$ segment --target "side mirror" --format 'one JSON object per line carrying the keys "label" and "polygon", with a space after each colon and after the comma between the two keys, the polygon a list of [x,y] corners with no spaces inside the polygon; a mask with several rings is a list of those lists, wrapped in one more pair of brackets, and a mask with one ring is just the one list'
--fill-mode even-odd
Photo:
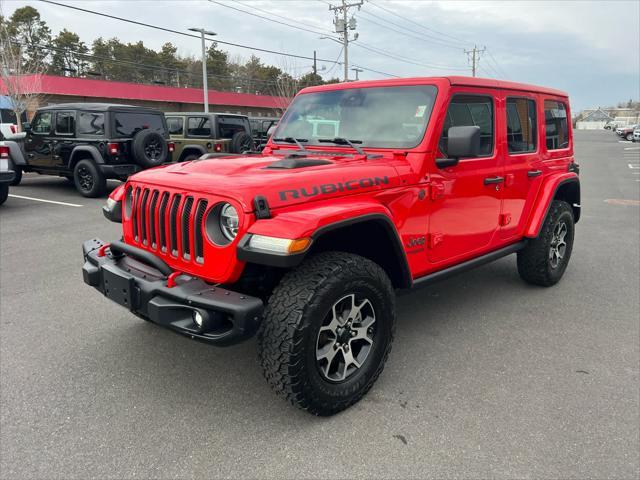
{"label": "side mirror", "polygon": [[30,122],[23,122],[22,124],[22,128],[23,132],[27,132],[31,131],[31,126]]}
{"label": "side mirror", "polygon": [[449,128],[448,132],[447,147],[448,158],[444,158],[436,159],[436,166],[439,168],[444,168],[456,165],[460,158],[464,158],[477,157],[480,152],[480,127],[476,126],[458,126]]}

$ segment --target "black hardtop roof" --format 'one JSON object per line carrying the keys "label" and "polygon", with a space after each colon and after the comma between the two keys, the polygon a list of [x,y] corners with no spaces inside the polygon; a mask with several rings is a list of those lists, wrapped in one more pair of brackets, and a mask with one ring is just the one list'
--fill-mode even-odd
{"label": "black hardtop roof", "polygon": [[166,117],[171,115],[178,116],[195,115],[200,116],[231,116],[235,117],[250,118],[246,115],[242,114],[227,113],[221,112],[165,112]]}
{"label": "black hardtop roof", "polygon": [[86,103],[79,102],[75,103],[64,103],[51,105],[39,108],[38,110],[62,110],[66,109],[79,110],[102,111],[128,111],[161,114],[161,111],[153,108],[122,104],[100,103]]}

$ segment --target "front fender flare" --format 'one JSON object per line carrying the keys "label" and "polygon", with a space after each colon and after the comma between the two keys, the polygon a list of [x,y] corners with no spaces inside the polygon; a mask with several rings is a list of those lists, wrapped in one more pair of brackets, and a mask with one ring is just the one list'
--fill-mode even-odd
{"label": "front fender flare", "polygon": [[[538,193],[534,207],[530,215],[525,229],[524,236],[528,238],[536,238],[540,231],[550,208],[552,202],[556,197],[559,190],[565,185],[572,183],[576,184],[578,193],[577,204],[580,200],[579,197],[580,187],[579,178],[576,173],[570,172],[560,175],[552,176],[545,180]],[[576,221],[580,217],[576,215]],[[579,206],[574,208],[580,208]]]}
{"label": "front fender flare", "polygon": [[[314,243],[324,235],[336,230],[367,222],[374,222],[383,227],[389,238],[393,247],[393,252],[389,252],[399,263],[400,278],[397,283],[402,288],[409,288],[413,282],[407,258],[400,236],[388,210],[385,206],[377,202],[361,201],[349,201],[320,206],[315,206],[301,210],[291,210],[276,214],[273,218],[258,220],[249,228],[247,233],[240,241],[238,245],[238,259],[246,262],[287,268],[291,268],[300,264],[309,253],[313,251]],[[311,246],[308,250],[294,255],[281,255],[251,251],[248,247],[248,241],[252,234],[294,239],[299,238],[311,237],[312,241]]]}

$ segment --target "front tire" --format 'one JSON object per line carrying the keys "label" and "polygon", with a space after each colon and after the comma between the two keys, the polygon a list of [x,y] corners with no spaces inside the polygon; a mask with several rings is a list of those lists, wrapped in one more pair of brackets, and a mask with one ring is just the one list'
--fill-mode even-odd
{"label": "front tire", "polygon": [[14,165],[10,168],[12,168],[14,172],[14,178],[9,185],[14,186],[18,186],[21,182],[23,174],[22,170],[19,166]]}
{"label": "front tire", "polygon": [[547,287],[556,284],[562,277],[567,267],[572,251],[575,229],[573,211],[570,205],[566,202],[558,200],[553,200],[546,218],[538,237],[529,241],[526,247],[518,253],[517,258],[518,271],[521,277],[529,283]]}
{"label": "front tire", "polygon": [[353,254],[338,252],[327,252],[316,255],[285,275],[269,300],[258,335],[258,349],[265,377],[274,390],[298,407],[316,415],[328,416],[345,409],[357,402],[366,394],[382,371],[392,345],[395,321],[395,296],[392,284],[382,268],[370,260]]}
{"label": "front tire", "polygon": [[74,169],[74,183],[77,189],[83,196],[91,198],[102,196],[106,190],[106,178],[92,160],[84,159],[78,162]]}
{"label": "front tire", "polygon": [[625,139],[628,141],[633,141],[633,133],[627,133]]}

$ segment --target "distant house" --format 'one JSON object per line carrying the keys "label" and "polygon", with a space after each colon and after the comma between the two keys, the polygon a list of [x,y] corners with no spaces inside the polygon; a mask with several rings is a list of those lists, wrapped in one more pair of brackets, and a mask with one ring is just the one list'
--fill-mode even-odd
{"label": "distant house", "polygon": [[576,129],[583,130],[603,129],[606,123],[614,120],[614,118],[606,112],[600,108],[583,111],[576,124]]}

